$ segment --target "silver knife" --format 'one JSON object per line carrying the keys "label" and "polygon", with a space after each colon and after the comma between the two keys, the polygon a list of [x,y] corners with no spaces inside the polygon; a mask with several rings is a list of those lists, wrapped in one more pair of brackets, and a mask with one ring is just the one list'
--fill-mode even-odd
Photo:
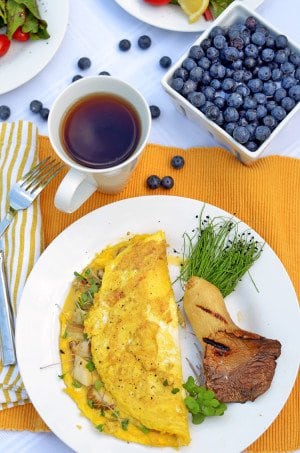
{"label": "silver knife", "polygon": [[16,363],[16,354],[14,342],[14,321],[13,310],[11,302],[6,273],[3,246],[3,242],[0,238],[0,332],[2,348],[2,361],[4,366],[12,365]]}

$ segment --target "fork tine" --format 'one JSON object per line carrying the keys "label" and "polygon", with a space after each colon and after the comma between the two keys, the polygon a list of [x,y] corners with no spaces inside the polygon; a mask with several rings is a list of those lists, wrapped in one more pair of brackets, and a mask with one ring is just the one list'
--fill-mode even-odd
{"label": "fork tine", "polygon": [[41,167],[47,162],[48,162],[51,157],[49,156],[43,160],[38,164],[26,173],[22,178],[18,180],[18,182],[20,185],[21,186],[28,181],[38,172],[39,172]]}
{"label": "fork tine", "polygon": [[36,184],[30,191],[33,196],[37,197],[42,190],[51,182],[54,178],[65,166],[65,165],[59,162],[49,170],[47,173],[47,179],[45,176],[43,179],[36,183]]}
{"label": "fork tine", "polygon": [[54,167],[58,167],[59,163],[53,159],[53,160],[47,162],[44,166],[40,167],[36,173],[25,182],[27,183],[23,183],[22,187],[27,191],[31,191],[29,190],[34,187],[40,183],[49,173],[52,169]]}

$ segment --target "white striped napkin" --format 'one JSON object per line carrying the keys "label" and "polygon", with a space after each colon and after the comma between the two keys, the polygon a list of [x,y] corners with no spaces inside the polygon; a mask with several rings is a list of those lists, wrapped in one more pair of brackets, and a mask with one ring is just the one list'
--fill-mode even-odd
{"label": "white striped napkin", "polygon": [[[39,202],[35,201],[28,209],[17,213],[11,225],[4,235],[4,246],[6,262],[6,268],[12,303],[16,314],[18,305],[26,279],[34,264],[41,252],[42,246],[42,226]],[[37,128],[30,122],[21,121],[13,123],[0,123],[0,216],[2,220],[9,207],[8,194],[11,186],[37,163],[38,159],[37,150]],[[17,365],[4,367],[0,360],[0,409],[8,408],[24,403],[28,398],[21,379]]]}

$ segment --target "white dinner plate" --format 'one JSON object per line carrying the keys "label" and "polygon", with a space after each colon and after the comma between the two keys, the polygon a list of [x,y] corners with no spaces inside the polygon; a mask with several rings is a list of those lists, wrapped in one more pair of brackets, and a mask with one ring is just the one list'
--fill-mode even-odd
{"label": "white dinner plate", "polygon": [[10,91],[20,86],[34,77],[45,67],[52,58],[59,47],[65,34],[67,26],[69,13],[69,0],[37,0],[37,2],[42,19],[46,20],[48,24],[48,31],[50,38],[46,40],[19,42],[12,40],[10,48],[4,56],[0,58],[0,95]]}
{"label": "white dinner plate", "polygon": [[[170,4],[162,6],[154,6],[142,0],[115,0],[117,4],[130,14],[140,20],[156,27],[168,30],[183,32],[202,32],[211,26],[212,22],[210,21],[206,21],[203,16],[199,20],[194,23],[190,24],[186,15],[179,6]],[[255,9],[264,0],[244,0],[248,7]]]}
{"label": "white dinner plate", "polygon": [[[76,452],[104,453],[149,453],[150,448],[138,444],[128,443],[98,432],[86,418],[82,417],[74,401],[63,391],[64,383],[58,376],[61,372],[58,347],[59,327],[59,314],[72,281],[74,271],[80,271],[91,261],[95,254],[110,244],[120,241],[128,233],[150,233],[161,229],[165,231],[170,250],[182,250],[184,232],[190,232],[199,224],[196,216],[202,209],[203,203],[194,199],[166,196],[148,196],[123,200],[98,209],[81,218],[66,229],[52,242],[38,260],[26,283],[18,312],[16,338],[17,356],[22,377],[30,399],[45,422],[56,435]],[[226,303],[233,319],[240,327],[280,341],[282,345],[282,353],[278,360],[274,378],[270,389],[255,401],[244,404],[229,404],[224,416],[207,418],[202,425],[190,425],[192,444],[180,450],[187,453],[240,453],[264,432],[281,410],[290,393],[296,376],[298,364],[299,326],[298,302],[293,286],[282,263],[266,243],[261,256],[251,269],[251,274],[260,292],[254,286],[249,275],[245,275],[234,292],[226,298]],[[195,338],[188,330],[180,329],[180,338],[184,378],[192,374],[185,357],[195,360]],[[205,214],[212,216],[231,215],[216,207],[205,204]],[[172,447],[155,451],[174,453]],[[177,301],[179,296],[177,287],[175,294]],[[244,229],[246,225],[241,223],[239,228]],[[170,266],[172,274],[175,266]],[[262,239],[255,234],[256,239]]]}

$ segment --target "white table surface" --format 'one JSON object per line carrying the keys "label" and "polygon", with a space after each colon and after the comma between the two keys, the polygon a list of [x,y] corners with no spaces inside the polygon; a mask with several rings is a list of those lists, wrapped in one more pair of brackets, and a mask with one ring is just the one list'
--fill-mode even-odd
{"label": "white table surface", "polygon": [[[129,15],[112,0],[70,0],[70,16],[67,32],[61,46],[54,57],[44,70],[30,81],[9,93],[0,96],[0,105],[9,105],[12,112],[10,120],[26,119],[36,123],[41,134],[47,135],[47,123],[29,111],[30,100],[40,99],[46,107],[51,108],[52,103],[61,90],[68,85],[74,74],[95,75],[104,70],[108,71],[113,75],[130,83],[140,91],[149,103],[158,105],[161,110],[161,117],[154,120],[149,141],[186,148],[192,146],[213,146],[217,144],[208,132],[188,120],[177,112],[160,85],[160,79],[164,73],[158,62],[161,56],[168,55],[175,61],[194,41],[199,34],[170,32],[153,27],[139,21]],[[28,452],[33,453],[64,453],[72,451],[51,433],[10,432],[0,430],[0,453]],[[300,0],[266,0],[257,10],[276,27],[299,43],[300,39],[299,17],[300,13]],[[299,138],[300,114],[297,114],[284,130],[280,132],[270,150],[264,155],[273,154],[300,157],[300,143]],[[142,51],[137,46],[138,36],[148,34],[152,39],[152,45],[150,49]],[[80,72],[77,68],[77,60],[84,55],[93,60],[90,70]],[[124,53],[118,50],[118,41],[126,37],[133,43],[130,51]]]}

